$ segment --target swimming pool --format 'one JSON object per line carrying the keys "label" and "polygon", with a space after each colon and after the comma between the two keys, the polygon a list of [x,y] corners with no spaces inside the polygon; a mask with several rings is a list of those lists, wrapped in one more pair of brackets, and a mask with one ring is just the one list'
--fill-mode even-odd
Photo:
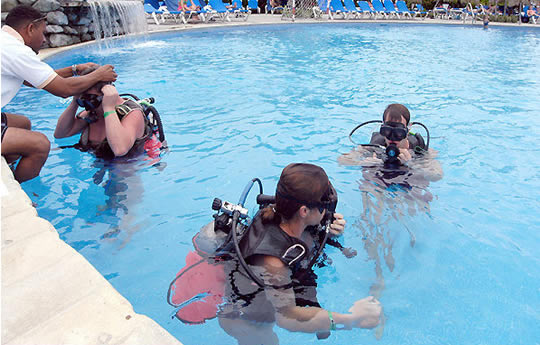
{"label": "swimming pool", "polygon": [[[357,300],[376,290],[384,307],[385,326],[374,331],[357,330],[332,334],[332,343],[378,344],[377,337],[390,344],[531,344],[538,341],[540,262],[538,252],[540,165],[537,143],[540,109],[540,31],[534,29],[384,24],[323,24],[224,28],[155,35],[148,39],[124,41],[106,52],[90,46],[58,55],[48,60],[55,68],[87,61],[114,63],[119,74],[118,89],[144,97],[153,96],[163,119],[170,150],[159,161],[141,160],[110,166],[74,149],[56,149],[75,142],[74,138],[54,141],[51,133],[64,106],[56,97],[34,90],[24,90],[6,110],[23,113],[53,141],[53,150],[39,178],[23,184],[42,216],[53,223],[64,240],[84,255],[133,305],[136,311],[150,316],[186,344],[234,344],[214,320],[198,326],[187,326],[170,317],[173,310],[166,302],[167,287],[183,265],[194,234],[210,220],[213,197],[236,201],[249,178],[261,177],[267,191],[273,191],[282,167],[293,161],[311,162],[323,166],[339,193],[339,209],[348,221],[344,245],[356,248],[359,256],[348,260],[335,250],[328,251],[335,264],[319,271],[319,298],[324,308],[344,312]],[[363,179],[360,168],[338,165],[337,157],[353,148],[346,135],[359,122],[379,118],[387,103],[400,102],[411,108],[413,119],[427,124],[446,176],[424,188],[434,196],[428,207],[409,215],[409,207],[398,202],[408,196],[404,191],[382,191],[383,196],[398,206],[383,209],[381,225],[366,220],[360,184]],[[314,336],[276,329],[282,344],[319,344]]]}

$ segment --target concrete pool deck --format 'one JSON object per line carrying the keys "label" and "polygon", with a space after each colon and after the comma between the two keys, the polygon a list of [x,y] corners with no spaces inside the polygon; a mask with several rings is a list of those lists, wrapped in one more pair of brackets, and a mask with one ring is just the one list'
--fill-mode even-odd
{"label": "concrete pool deck", "polygon": [[[8,166],[2,157],[0,164],[1,172],[0,192],[1,198],[1,260],[2,274],[1,291],[2,321],[1,344],[56,344],[182,344],[149,317],[135,313],[130,303],[116,291],[102,275],[77,252],[59,238],[58,233],[48,221],[39,217],[29,198],[14,179]],[[150,32],[158,32],[240,25],[285,24],[290,22],[281,20],[280,15],[251,15],[247,21],[234,21],[230,23],[150,25]],[[417,19],[413,20],[337,20],[333,21],[319,20],[302,20],[295,23],[400,23],[464,25],[462,21]],[[540,25],[501,23],[490,23],[490,26],[540,27]],[[39,56],[46,57],[75,46],[65,48],[44,50]],[[483,26],[479,21],[474,26]]]}
{"label": "concrete pool deck", "polygon": [[29,198],[14,179],[11,170],[2,156],[0,189],[1,199],[1,254],[2,274],[1,291],[2,323],[1,343],[12,345],[52,344],[56,345],[65,344],[142,344],[168,344],[182,345],[179,341],[148,317],[135,313],[130,303],[114,289],[108,281],[80,254],[59,238],[57,231],[48,221],[37,216],[37,212]]}

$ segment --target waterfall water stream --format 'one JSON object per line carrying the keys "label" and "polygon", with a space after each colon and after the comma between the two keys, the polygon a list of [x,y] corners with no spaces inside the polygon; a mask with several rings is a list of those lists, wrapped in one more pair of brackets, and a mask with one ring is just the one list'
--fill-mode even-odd
{"label": "waterfall water stream", "polygon": [[121,0],[89,0],[91,14],[93,19],[95,39],[99,42],[115,36],[122,35],[139,34],[147,32],[147,25],[143,5],[141,1]]}

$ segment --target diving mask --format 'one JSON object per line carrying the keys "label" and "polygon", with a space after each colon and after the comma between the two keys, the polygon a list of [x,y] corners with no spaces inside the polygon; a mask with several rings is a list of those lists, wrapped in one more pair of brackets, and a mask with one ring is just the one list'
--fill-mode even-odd
{"label": "diving mask", "polygon": [[408,129],[403,123],[395,122],[387,122],[382,124],[380,128],[380,134],[386,138],[391,141],[400,141],[406,138],[408,134]]}
{"label": "diving mask", "polygon": [[302,200],[282,192],[276,191],[276,195],[278,195],[286,199],[294,201],[307,207],[311,209],[317,208],[321,214],[326,210],[330,212],[334,212],[337,204],[337,198],[335,195],[335,191],[331,185],[330,185],[328,190],[322,196],[320,201],[310,201]]}
{"label": "diving mask", "polygon": [[83,94],[81,97],[76,100],[78,106],[83,107],[88,111],[93,111],[97,109],[101,104],[102,102],[103,96],[99,95],[91,94]]}

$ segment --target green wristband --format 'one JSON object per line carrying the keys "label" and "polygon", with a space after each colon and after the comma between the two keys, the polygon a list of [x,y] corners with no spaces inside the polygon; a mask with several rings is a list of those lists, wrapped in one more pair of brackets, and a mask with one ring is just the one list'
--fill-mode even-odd
{"label": "green wristband", "polygon": [[115,111],[108,111],[104,113],[103,116],[105,118],[109,115],[115,113]]}
{"label": "green wristband", "polygon": [[333,318],[331,311],[327,311],[328,313],[329,318],[330,322],[330,329],[331,331],[335,331],[336,329],[336,324]]}

